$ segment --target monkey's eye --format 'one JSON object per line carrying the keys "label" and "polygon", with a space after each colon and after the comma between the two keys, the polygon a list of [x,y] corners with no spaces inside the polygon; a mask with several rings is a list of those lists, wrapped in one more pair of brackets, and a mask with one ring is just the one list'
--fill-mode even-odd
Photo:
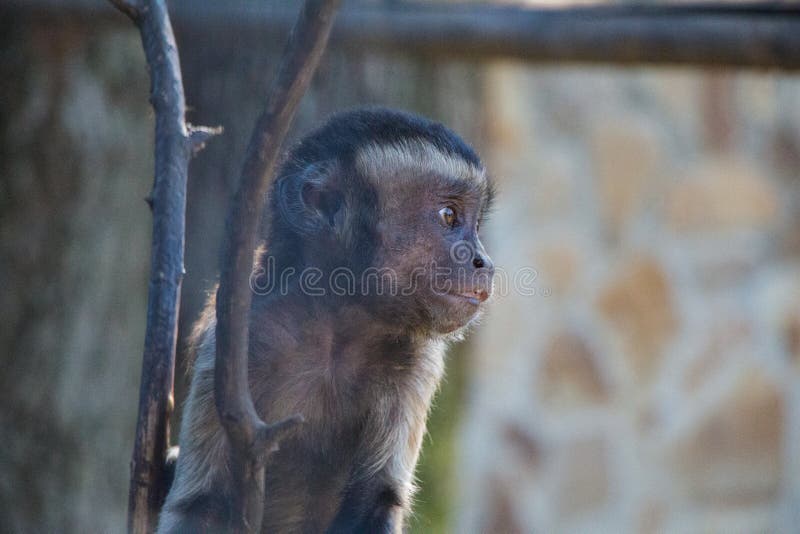
{"label": "monkey's eye", "polygon": [[453,208],[449,207],[444,207],[438,211],[441,223],[450,229],[455,226],[457,222],[457,218],[456,213]]}

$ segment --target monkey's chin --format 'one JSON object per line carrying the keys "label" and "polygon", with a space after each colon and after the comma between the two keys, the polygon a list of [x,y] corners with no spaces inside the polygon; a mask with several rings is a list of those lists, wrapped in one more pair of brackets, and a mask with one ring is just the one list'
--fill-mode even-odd
{"label": "monkey's chin", "polygon": [[449,334],[457,331],[467,326],[481,314],[481,302],[477,298],[454,294],[439,294],[432,315],[434,319],[434,330],[441,334]]}

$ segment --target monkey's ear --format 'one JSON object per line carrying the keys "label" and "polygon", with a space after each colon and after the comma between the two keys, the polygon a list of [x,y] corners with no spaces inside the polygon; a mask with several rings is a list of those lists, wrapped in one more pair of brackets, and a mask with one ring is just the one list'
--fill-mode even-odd
{"label": "monkey's ear", "polygon": [[309,213],[318,218],[320,223],[327,224],[330,228],[335,228],[341,225],[343,202],[343,198],[340,192],[330,186],[328,182],[320,183],[316,181],[311,181],[303,184],[301,191],[301,198],[304,205]]}
{"label": "monkey's ear", "polygon": [[281,216],[294,228],[305,235],[313,235],[331,228],[341,227],[343,220],[343,196],[334,184],[333,176],[336,171],[334,165],[321,163],[308,165],[299,172],[287,176],[279,181],[277,191]]}

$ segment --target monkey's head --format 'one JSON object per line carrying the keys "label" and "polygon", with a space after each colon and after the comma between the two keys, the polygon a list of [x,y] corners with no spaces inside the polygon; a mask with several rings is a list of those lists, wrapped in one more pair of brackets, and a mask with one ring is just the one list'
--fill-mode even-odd
{"label": "monkey's head", "polygon": [[480,240],[479,231],[492,202],[493,188],[477,155],[461,138],[440,124],[400,112],[378,109],[351,111],[334,116],[324,126],[308,135],[291,151],[281,169],[272,192],[272,215],[267,246],[277,265],[300,272],[314,272],[315,284],[304,288],[329,300],[334,307],[345,299],[366,304],[372,314],[396,321],[401,326],[431,333],[448,333],[458,330],[475,318],[492,291],[493,265]]}

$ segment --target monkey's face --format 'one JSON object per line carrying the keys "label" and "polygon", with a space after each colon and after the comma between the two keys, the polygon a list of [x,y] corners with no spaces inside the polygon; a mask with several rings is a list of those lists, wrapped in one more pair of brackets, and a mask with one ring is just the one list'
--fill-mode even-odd
{"label": "monkey's face", "polygon": [[285,265],[300,272],[313,267],[330,285],[327,294],[337,296],[328,301],[335,309],[343,300],[363,302],[371,313],[384,322],[426,333],[451,333],[469,324],[478,314],[491,293],[494,268],[479,238],[479,230],[492,201],[492,187],[476,154],[461,139],[441,125],[395,112],[369,111],[342,115],[303,141],[290,155],[273,189],[270,248]]}
{"label": "monkey's face", "polygon": [[398,284],[396,297],[406,306],[410,305],[438,333],[449,333],[466,325],[479,314],[483,304],[491,296],[494,267],[479,237],[482,199],[478,194],[453,195],[428,180],[419,180],[415,186],[402,191],[393,190],[392,200],[386,203],[379,232],[383,245],[377,258],[380,262],[379,269],[394,269]]}
{"label": "monkey's face", "polygon": [[[430,147],[421,144],[415,152],[406,145],[402,154],[389,154],[387,149],[375,150],[371,156],[373,162],[383,160],[384,167],[369,169],[378,185],[379,209],[377,231],[379,243],[375,257],[375,266],[382,274],[391,271],[396,280],[395,303],[401,314],[409,313],[437,333],[450,333],[465,326],[478,316],[484,304],[491,295],[494,267],[479,237],[479,231],[491,201],[491,187],[483,170],[458,159],[448,159]],[[383,173],[376,179],[373,175]]]}

